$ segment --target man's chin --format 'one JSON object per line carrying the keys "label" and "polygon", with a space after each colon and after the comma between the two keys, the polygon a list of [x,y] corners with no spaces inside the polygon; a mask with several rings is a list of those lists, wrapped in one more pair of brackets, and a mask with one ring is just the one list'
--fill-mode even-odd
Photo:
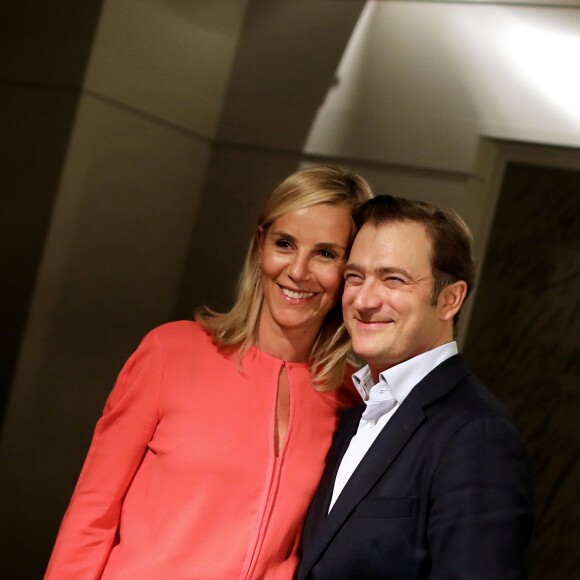
{"label": "man's chin", "polygon": [[375,349],[362,347],[356,348],[353,343],[353,350],[356,355],[366,363],[372,363],[379,362],[382,358],[378,352],[377,353]]}

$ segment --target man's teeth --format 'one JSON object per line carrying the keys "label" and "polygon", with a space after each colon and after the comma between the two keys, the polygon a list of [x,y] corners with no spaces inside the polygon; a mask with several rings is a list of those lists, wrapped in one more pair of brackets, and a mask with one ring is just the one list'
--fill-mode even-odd
{"label": "man's teeth", "polygon": [[292,299],[303,299],[312,297],[316,293],[312,292],[296,292],[289,290],[285,288],[282,288],[282,292],[288,297]]}

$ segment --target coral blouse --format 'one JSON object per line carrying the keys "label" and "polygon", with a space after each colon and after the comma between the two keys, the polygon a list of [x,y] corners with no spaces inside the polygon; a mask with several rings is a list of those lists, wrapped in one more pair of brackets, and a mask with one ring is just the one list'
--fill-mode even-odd
{"label": "coral blouse", "polygon": [[[341,409],[361,401],[352,387],[321,394],[314,390],[307,364],[281,361],[252,347],[237,366],[236,356],[219,351],[197,323],[185,321],[166,324],[149,333],[125,365],[98,421],[86,461],[62,524],[45,579],[221,580],[259,578],[290,580],[298,563],[299,539],[305,515],[323,469],[324,462]],[[279,457],[273,452],[278,378],[285,364],[290,390],[290,413],[288,429]]]}

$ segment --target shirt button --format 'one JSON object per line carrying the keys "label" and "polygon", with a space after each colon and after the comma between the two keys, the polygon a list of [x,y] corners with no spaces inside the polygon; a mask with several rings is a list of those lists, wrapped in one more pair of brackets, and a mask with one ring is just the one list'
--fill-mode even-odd
{"label": "shirt button", "polygon": [[376,425],[376,421],[373,419],[372,419],[368,421],[368,425],[371,429],[372,428]]}

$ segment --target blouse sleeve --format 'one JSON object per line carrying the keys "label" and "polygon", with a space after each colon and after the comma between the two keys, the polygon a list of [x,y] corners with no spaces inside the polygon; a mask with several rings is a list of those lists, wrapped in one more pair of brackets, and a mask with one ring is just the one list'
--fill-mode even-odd
{"label": "blouse sleeve", "polygon": [[154,332],[147,335],[123,368],[111,393],[106,402],[102,416],[96,426],[91,445],[70,503],[61,525],[44,580],[71,578],[86,580],[99,578],[106,563],[117,531],[123,499],[158,423],[159,400],[163,378],[164,360]]}

